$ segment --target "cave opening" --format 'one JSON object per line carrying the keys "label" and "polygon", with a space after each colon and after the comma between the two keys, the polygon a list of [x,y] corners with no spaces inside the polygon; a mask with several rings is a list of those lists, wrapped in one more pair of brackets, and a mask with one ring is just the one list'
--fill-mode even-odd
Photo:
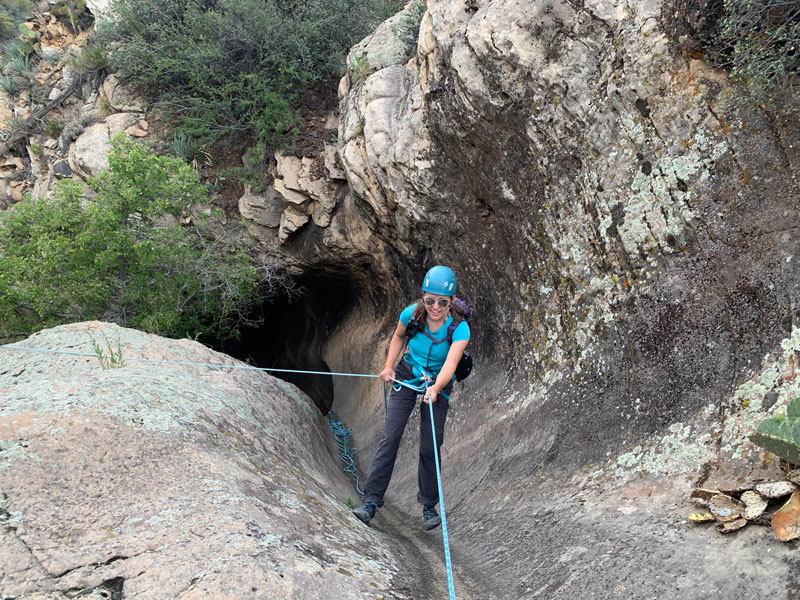
{"label": "cave opening", "polygon": [[[284,296],[274,298],[260,307],[263,323],[257,327],[243,329],[239,339],[211,342],[214,348],[252,365],[265,368],[331,372],[323,357],[328,338],[344,319],[363,301],[361,283],[365,274],[355,275],[341,266],[325,265],[306,271],[295,278],[300,294],[294,297]],[[308,395],[323,414],[327,414],[333,403],[334,388],[332,376],[278,372],[269,373],[295,385]]]}

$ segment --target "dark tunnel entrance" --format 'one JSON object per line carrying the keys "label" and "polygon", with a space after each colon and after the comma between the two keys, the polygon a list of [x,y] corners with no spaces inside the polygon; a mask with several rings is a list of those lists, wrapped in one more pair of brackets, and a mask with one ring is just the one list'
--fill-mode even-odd
{"label": "dark tunnel entrance", "polygon": [[[334,330],[359,303],[361,293],[357,282],[349,272],[332,270],[329,265],[324,269],[310,270],[295,279],[302,293],[296,298],[279,297],[261,306],[263,323],[260,327],[243,330],[240,339],[212,344],[216,349],[255,366],[270,368],[313,371],[331,371],[322,358],[327,339]],[[294,384],[309,395],[323,414],[327,414],[333,403],[333,376],[271,372],[275,376]]]}

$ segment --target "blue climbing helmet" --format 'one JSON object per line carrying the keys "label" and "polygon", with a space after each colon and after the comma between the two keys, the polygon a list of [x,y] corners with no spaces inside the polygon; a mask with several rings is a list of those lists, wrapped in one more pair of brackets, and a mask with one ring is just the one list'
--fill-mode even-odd
{"label": "blue climbing helmet", "polygon": [[429,270],[425,275],[422,286],[422,291],[437,295],[448,296],[454,296],[456,292],[456,276],[452,269],[441,265],[437,265]]}

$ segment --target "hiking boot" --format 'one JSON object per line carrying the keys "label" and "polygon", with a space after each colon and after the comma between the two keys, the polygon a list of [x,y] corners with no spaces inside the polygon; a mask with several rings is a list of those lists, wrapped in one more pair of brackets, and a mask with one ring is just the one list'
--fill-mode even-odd
{"label": "hiking boot", "polygon": [[441,519],[434,507],[424,506],[423,509],[424,529],[427,530],[433,529],[441,524]]}
{"label": "hiking boot", "polygon": [[355,516],[364,523],[367,524],[375,515],[378,509],[377,504],[370,502],[366,502],[360,507],[352,511]]}

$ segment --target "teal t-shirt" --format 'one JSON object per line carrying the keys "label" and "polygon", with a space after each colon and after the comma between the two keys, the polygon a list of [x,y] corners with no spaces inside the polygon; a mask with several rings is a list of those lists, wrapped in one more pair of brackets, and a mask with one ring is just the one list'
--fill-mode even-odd
{"label": "teal t-shirt", "polygon": [[[408,345],[408,351],[403,358],[413,366],[419,366],[432,375],[436,375],[441,370],[451,346],[447,342],[447,330],[453,320],[452,316],[448,316],[443,325],[435,331],[431,331],[426,324],[423,330],[437,340],[445,340],[438,343],[420,332],[411,339]],[[470,340],[470,333],[469,326],[466,321],[461,321],[454,330],[452,336],[453,341]],[[417,304],[415,303],[405,308],[401,313],[399,319],[406,327],[413,317]]]}

